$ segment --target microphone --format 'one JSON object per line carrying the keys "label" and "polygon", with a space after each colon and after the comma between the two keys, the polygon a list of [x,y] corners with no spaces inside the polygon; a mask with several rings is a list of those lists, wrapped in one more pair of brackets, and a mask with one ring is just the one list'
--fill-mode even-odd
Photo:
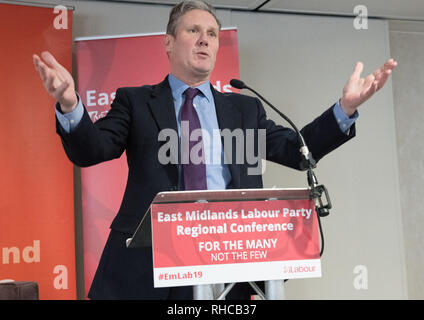
{"label": "microphone", "polygon": [[[301,170],[303,171],[307,170],[307,180],[311,189],[309,198],[314,199],[321,239],[321,243],[320,258],[323,254],[324,248],[324,237],[321,224],[320,217],[324,217],[329,215],[329,211],[332,207],[332,206],[328,192],[324,185],[318,185],[318,181],[312,169],[316,167],[316,162],[312,157],[302,135],[293,122],[269,102],[261,95],[253,89],[249,87],[242,81],[238,79],[233,79],[229,82],[231,86],[237,89],[247,89],[251,91],[259,97],[284,119],[289,123],[296,132],[300,143],[300,151],[303,157],[300,166]],[[322,196],[324,193],[326,200],[323,204]]]}
{"label": "microphone", "polygon": [[[303,171],[307,170],[307,177],[308,183],[311,188],[310,198],[315,199],[316,209],[319,218],[329,215],[329,211],[332,207],[328,192],[324,185],[318,185],[318,181],[313,171],[316,166],[316,162],[313,158],[306,144],[302,135],[294,123],[261,95],[253,89],[249,87],[242,81],[238,79],[232,79],[229,84],[237,89],[247,89],[251,91],[259,97],[284,119],[289,123],[296,132],[300,143],[300,151],[303,157],[300,166],[301,170]],[[320,219],[318,218],[322,239],[322,249],[320,256],[322,255],[324,242],[322,234]],[[324,204],[321,198],[324,193],[326,200],[326,204]]]}
{"label": "microphone", "polygon": [[243,81],[242,81],[238,79],[233,79],[230,81],[230,85],[238,89],[242,89],[247,88]]}
{"label": "microphone", "polygon": [[[242,81],[238,79],[233,79],[229,82],[231,86],[237,89],[247,89],[251,91],[264,101],[267,104],[278,114],[290,124],[292,128],[296,131],[299,140],[300,146],[300,151],[303,157],[300,166],[301,170],[303,171],[317,167],[316,166],[316,162],[313,158],[306,144],[302,135],[294,123],[285,115],[269,102],[261,95],[253,89],[249,87]],[[316,180],[313,176],[308,178],[312,180]],[[309,181],[312,183],[316,184],[317,181]]]}

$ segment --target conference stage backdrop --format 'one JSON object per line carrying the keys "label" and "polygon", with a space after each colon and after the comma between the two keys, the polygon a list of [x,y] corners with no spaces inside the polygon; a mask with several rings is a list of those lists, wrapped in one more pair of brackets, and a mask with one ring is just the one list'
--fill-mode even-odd
{"label": "conference stage backdrop", "polygon": [[[164,33],[159,34],[119,36],[115,37],[81,38],[76,39],[77,72],[78,76],[78,90],[93,122],[106,115],[114,98],[115,92],[118,87],[129,86],[137,86],[157,83],[163,80],[169,71],[169,65],[164,46]],[[87,294],[96,270],[101,253],[109,233],[109,226],[118,211],[123,195],[128,173],[125,152],[120,158],[88,168],[81,168],[81,185],[83,221],[85,288]],[[237,34],[237,29],[227,29],[220,32],[220,47],[214,72],[211,78],[211,82],[217,90],[222,92],[237,91],[229,85],[230,79],[239,77]]]}
{"label": "conference stage backdrop", "polygon": [[0,60],[0,86],[2,99],[0,105],[0,147],[1,151],[0,164],[1,171],[0,186],[0,280],[35,281],[39,284],[39,299],[76,299],[74,224],[73,167],[64,152],[55,128],[54,100],[45,91],[38,74],[34,69],[31,54],[47,50],[53,53],[67,69],[71,71],[72,59],[72,12],[61,6],[52,8],[5,4],[0,4],[0,37],[1,41]]}

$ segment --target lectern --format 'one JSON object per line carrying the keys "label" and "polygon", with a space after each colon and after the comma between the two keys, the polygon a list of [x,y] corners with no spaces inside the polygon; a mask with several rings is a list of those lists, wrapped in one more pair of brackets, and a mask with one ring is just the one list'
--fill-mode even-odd
{"label": "lectern", "polygon": [[[321,277],[320,249],[317,218],[314,200],[309,189],[248,189],[163,192],[157,194],[134,234],[127,242],[127,248],[144,247],[152,247],[154,280],[154,287],[194,286],[194,299],[224,299],[236,282],[249,282],[262,299],[284,299],[284,279]],[[256,285],[254,281],[265,281],[265,293]]]}

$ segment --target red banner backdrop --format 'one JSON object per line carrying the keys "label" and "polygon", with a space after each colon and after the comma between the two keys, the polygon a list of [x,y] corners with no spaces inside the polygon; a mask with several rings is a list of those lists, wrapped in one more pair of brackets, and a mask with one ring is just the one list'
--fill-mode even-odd
{"label": "red banner backdrop", "polygon": [[[78,90],[93,122],[106,115],[113,100],[115,92],[118,87],[158,83],[163,80],[169,71],[169,63],[165,52],[163,34],[107,38],[87,39],[76,39],[77,70],[78,74]],[[124,192],[128,171],[125,154],[121,158],[91,167],[81,169],[84,252],[85,286],[87,294],[96,270],[100,256],[109,232],[109,226],[119,207]],[[220,48],[215,69],[210,82],[221,92],[236,91],[229,85],[230,79],[239,77],[237,37],[237,29],[220,31]]]}
{"label": "red banner backdrop", "polygon": [[2,42],[0,53],[1,76],[0,81],[2,102],[0,106],[0,147],[2,151],[0,159],[1,176],[0,181],[0,280],[11,279],[17,281],[36,281],[39,286],[39,299],[76,299],[74,227],[73,165],[67,159],[55,130],[54,100],[46,93],[32,62],[32,55],[48,49],[70,71],[72,62],[72,13],[63,7],[53,8],[44,8],[19,5],[0,4],[0,38]]}

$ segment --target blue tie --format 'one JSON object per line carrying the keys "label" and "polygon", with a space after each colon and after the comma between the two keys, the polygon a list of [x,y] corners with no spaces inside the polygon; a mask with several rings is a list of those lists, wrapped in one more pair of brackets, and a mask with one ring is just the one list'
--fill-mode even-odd
{"label": "blue tie", "polygon": [[[196,95],[200,93],[199,89],[193,88],[189,88],[184,91],[186,98],[182,107],[181,116],[181,124],[184,121],[188,122],[189,130],[181,130],[181,140],[186,143],[189,141],[188,146],[190,147],[185,151],[189,154],[182,157],[187,160],[182,163],[185,190],[207,190],[206,174],[206,170],[204,150],[202,138],[200,134],[197,141],[190,141],[189,138],[194,130],[202,128],[196,111],[193,105],[193,100]],[[193,147],[197,145],[193,154],[192,151]],[[198,147],[200,143],[201,148]]]}

